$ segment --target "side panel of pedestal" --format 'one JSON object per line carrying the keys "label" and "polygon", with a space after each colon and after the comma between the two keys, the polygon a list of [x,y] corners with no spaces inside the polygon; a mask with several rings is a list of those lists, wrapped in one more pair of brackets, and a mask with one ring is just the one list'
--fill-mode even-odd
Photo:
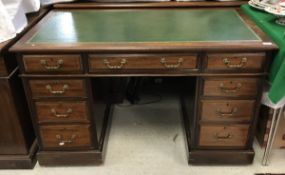
{"label": "side panel of pedestal", "polygon": [[16,68],[9,76],[0,78],[0,98],[1,96],[0,105],[0,168],[33,168],[35,162],[35,156],[37,148],[37,144],[35,142],[35,138],[31,121],[26,100],[20,79],[18,77],[18,72]]}

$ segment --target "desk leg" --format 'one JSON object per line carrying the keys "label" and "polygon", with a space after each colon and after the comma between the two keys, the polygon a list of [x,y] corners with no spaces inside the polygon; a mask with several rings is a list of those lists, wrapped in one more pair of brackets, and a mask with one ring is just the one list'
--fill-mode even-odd
{"label": "desk leg", "polygon": [[277,131],[279,122],[282,115],[282,110],[283,112],[284,107],[277,109],[274,110],[272,121],[270,128],[269,134],[268,136],[268,140],[265,149],[262,161],[262,165],[265,166],[269,165],[268,164],[269,157],[271,152],[275,136],[276,136]]}

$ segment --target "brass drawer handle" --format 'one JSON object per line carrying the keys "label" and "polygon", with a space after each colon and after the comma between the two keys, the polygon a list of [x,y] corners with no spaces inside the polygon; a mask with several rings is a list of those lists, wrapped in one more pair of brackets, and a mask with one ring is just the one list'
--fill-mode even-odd
{"label": "brass drawer handle", "polygon": [[232,87],[226,87],[225,88],[224,83],[220,83],[219,89],[220,88],[222,92],[227,93],[236,93],[242,86],[242,84],[241,83],[237,83],[236,86]]}
{"label": "brass drawer handle", "polygon": [[127,62],[127,60],[125,59],[121,59],[120,64],[118,65],[111,65],[111,64],[108,59],[104,59],[103,61],[106,66],[110,69],[122,69],[123,67]]}
{"label": "brass drawer handle", "polygon": [[219,140],[225,140],[230,139],[234,136],[232,134],[228,133],[227,134],[215,133],[214,137]]}
{"label": "brass drawer handle", "polygon": [[57,133],[56,138],[58,141],[58,145],[60,146],[64,146],[66,144],[70,144],[74,142],[77,137],[77,136],[78,135],[74,134],[69,138],[71,139],[64,139],[62,135],[58,134]]}
{"label": "brass drawer handle", "polygon": [[164,67],[169,68],[179,68],[183,62],[185,60],[183,58],[179,58],[176,64],[168,64],[165,58],[161,58],[160,62],[163,66],[164,64]]}
{"label": "brass drawer handle", "polygon": [[40,60],[40,64],[47,70],[58,70],[63,66],[64,62],[61,58],[59,61],[58,59],[55,65],[55,66],[48,65],[48,64],[47,60]]}
{"label": "brass drawer handle", "polygon": [[223,61],[224,64],[229,68],[241,68],[245,66],[247,62],[247,58],[243,57],[243,59],[242,57],[239,64],[231,64],[231,62],[228,58],[224,58]]}
{"label": "brass drawer handle", "polygon": [[230,108],[232,109],[228,112],[222,111],[222,110],[218,108],[216,111],[217,114],[221,117],[233,116],[238,110],[236,107],[234,108]]}
{"label": "brass drawer handle", "polygon": [[53,108],[50,110],[53,115],[58,118],[66,118],[70,116],[71,113],[72,115],[73,110],[70,108],[69,108],[65,111],[67,112],[63,114],[59,114],[56,110],[56,109]]}
{"label": "brass drawer handle", "polygon": [[53,90],[53,89],[51,85],[46,85],[46,89],[52,94],[57,94],[58,95],[63,94],[67,91],[65,90],[68,90],[69,86],[70,85],[64,84],[62,88],[62,90]]}

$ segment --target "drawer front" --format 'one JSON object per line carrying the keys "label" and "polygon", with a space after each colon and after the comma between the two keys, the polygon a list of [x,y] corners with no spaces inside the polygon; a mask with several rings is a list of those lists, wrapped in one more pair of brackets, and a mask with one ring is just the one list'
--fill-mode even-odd
{"label": "drawer front", "polygon": [[249,127],[248,125],[202,125],[200,129],[200,136],[199,145],[202,146],[207,146],[212,147],[210,146],[216,147],[214,146],[221,147],[245,147],[247,142]]}
{"label": "drawer front", "polygon": [[259,81],[257,78],[214,78],[212,79],[205,79],[204,82],[203,95],[206,96],[219,96],[230,97],[249,96],[256,96],[257,94],[258,87]]}
{"label": "drawer front", "polygon": [[248,54],[250,53],[238,54],[228,54],[218,53],[216,54],[207,54],[207,60],[206,69],[211,70],[222,70],[226,71],[249,70],[261,71],[263,68],[266,57],[265,53],[256,53]]}
{"label": "drawer front", "polygon": [[32,93],[33,98],[46,97],[86,97],[85,82],[84,80],[77,80],[71,79],[73,80],[30,80],[30,86]]}
{"label": "drawer front", "polygon": [[70,101],[48,102],[44,101],[46,102],[36,102],[36,106],[38,121],[39,123],[46,122],[88,122],[89,120],[88,110],[87,103],[83,101],[77,101],[79,102]]}
{"label": "drawer front", "polygon": [[122,70],[143,69],[164,69],[168,70],[183,69],[196,69],[197,65],[197,55],[179,56],[162,56],[136,57],[117,57],[119,56],[113,57],[105,57],[93,55],[92,54],[89,58],[89,68],[91,72],[94,72],[102,70]]}
{"label": "drawer front", "polygon": [[4,58],[0,57],[0,76],[6,76],[8,74],[7,71],[4,61]]}
{"label": "drawer front", "polygon": [[46,148],[59,148],[57,149],[64,148],[86,148],[91,147],[90,126],[88,125],[55,125],[51,126],[42,126],[40,127],[40,131],[42,142],[43,147]]}
{"label": "drawer front", "polygon": [[254,114],[255,101],[253,100],[202,100],[201,103],[201,120],[210,121],[250,121]]}
{"label": "drawer front", "polygon": [[42,72],[40,73],[48,72],[46,73],[58,72],[56,73],[63,72],[81,72],[82,70],[82,66],[81,59],[80,55],[24,55],[23,57],[23,61],[25,72],[29,73]]}

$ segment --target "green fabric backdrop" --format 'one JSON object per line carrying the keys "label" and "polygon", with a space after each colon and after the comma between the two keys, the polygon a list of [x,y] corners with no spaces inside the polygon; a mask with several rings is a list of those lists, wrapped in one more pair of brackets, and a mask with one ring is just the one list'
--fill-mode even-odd
{"label": "green fabric backdrop", "polygon": [[266,33],[270,36],[275,43],[279,46],[279,50],[275,57],[271,66],[269,77],[269,80],[271,84],[271,87],[269,91],[269,97],[273,103],[277,103],[280,100],[285,96],[285,41],[285,37],[284,33],[285,31],[285,27],[277,24],[275,22],[276,18],[275,16],[259,10],[251,8],[249,5],[244,5],[240,7],[246,15],[247,14],[254,21],[255,21],[258,26]]}

